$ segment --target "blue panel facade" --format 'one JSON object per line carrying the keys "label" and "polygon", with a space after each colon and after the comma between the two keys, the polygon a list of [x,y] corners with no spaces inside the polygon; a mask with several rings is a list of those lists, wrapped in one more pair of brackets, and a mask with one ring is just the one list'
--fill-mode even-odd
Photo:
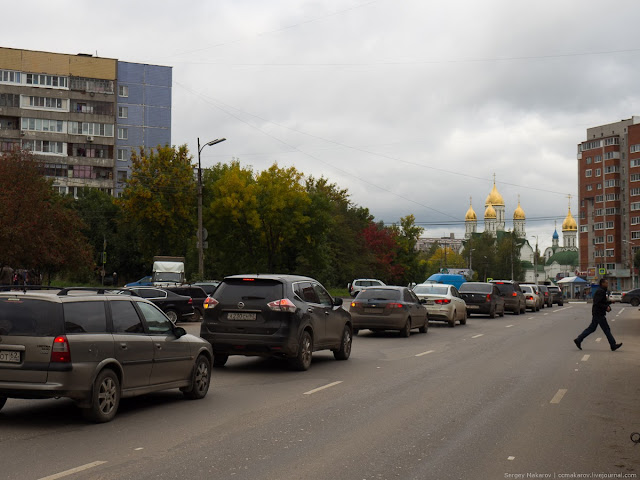
{"label": "blue panel facade", "polygon": [[[125,160],[116,161],[116,170],[121,171],[126,170],[129,177],[130,167],[129,153],[132,148],[136,151],[139,147],[154,148],[159,145],[171,145],[171,112],[172,90],[172,67],[132,63],[118,61],[118,87],[123,86],[128,87],[128,96],[117,95],[117,107],[128,107],[128,118],[117,118],[117,128],[128,128],[128,139],[116,139],[116,149],[127,149],[120,154]],[[121,192],[123,185],[118,183],[116,190],[117,195]]]}

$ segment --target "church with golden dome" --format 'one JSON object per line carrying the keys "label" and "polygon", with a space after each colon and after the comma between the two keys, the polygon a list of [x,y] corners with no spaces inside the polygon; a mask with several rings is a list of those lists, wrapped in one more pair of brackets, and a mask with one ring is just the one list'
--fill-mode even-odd
{"label": "church with golden dome", "polygon": [[563,245],[560,247],[560,238],[556,228],[552,236],[552,246],[545,249],[543,256],[545,261],[545,274],[548,279],[556,279],[560,276],[572,276],[579,267],[579,257],[577,240],[578,226],[576,221],[571,212],[570,197],[569,202],[568,213],[562,224]]}

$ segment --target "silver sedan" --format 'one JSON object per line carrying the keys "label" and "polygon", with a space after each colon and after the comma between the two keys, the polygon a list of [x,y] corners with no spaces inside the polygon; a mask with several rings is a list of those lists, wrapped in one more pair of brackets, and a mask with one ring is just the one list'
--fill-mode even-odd
{"label": "silver sedan", "polygon": [[446,321],[452,329],[458,320],[461,325],[466,325],[467,313],[467,309],[466,302],[461,298],[457,289],[453,285],[437,284],[421,284],[414,287],[413,292],[421,299],[425,299],[428,313],[429,321]]}

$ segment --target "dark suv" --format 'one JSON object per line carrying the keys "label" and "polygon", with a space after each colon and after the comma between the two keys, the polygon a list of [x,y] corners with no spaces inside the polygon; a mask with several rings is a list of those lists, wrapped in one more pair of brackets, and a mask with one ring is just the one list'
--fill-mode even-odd
{"label": "dark suv", "polygon": [[24,291],[0,292],[0,409],[4,406],[8,398],[30,399],[67,397],[75,401],[89,419],[98,422],[107,422],[115,416],[121,397],[130,397],[160,390],[180,388],[188,398],[199,399],[207,395],[210,379],[210,367],[213,353],[209,344],[177,327],[152,303],[134,295],[124,295],[122,291],[77,288],[54,291]]}
{"label": "dark suv", "polygon": [[548,285],[547,289],[550,295],[552,304],[555,303],[559,306],[563,306],[563,293],[559,286]]}
{"label": "dark suv", "polygon": [[491,280],[491,282],[498,287],[500,294],[505,299],[505,310],[508,310],[518,315],[526,312],[526,299],[519,285],[519,283],[511,280]]}
{"label": "dark suv", "polygon": [[201,337],[211,342],[214,353],[214,366],[224,366],[230,355],[259,356],[274,356],[287,358],[294,369],[307,370],[311,364],[312,352],[327,349],[332,350],[337,360],[346,360],[350,356],[353,330],[350,314],[341,307],[342,298],[333,299],[320,283],[308,277],[289,275],[239,275],[225,278],[216,290],[205,302],[205,314],[201,329]]}

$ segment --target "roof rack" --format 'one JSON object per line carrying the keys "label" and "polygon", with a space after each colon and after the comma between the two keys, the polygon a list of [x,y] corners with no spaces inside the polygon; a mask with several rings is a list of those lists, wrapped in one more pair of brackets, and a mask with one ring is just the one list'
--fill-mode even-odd
{"label": "roof rack", "polygon": [[135,292],[128,289],[119,288],[97,287],[66,287],[68,288],[63,288],[56,294],[59,296],[66,296],[71,291],[88,291],[95,292],[100,295],[108,294],[112,292],[123,292],[128,294],[132,296],[140,296]]}
{"label": "roof rack", "polygon": [[62,287],[49,286],[37,285],[12,285],[0,285],[0,292],[13,291],[22,291],[26,293],[27,290],[61,290]]}

